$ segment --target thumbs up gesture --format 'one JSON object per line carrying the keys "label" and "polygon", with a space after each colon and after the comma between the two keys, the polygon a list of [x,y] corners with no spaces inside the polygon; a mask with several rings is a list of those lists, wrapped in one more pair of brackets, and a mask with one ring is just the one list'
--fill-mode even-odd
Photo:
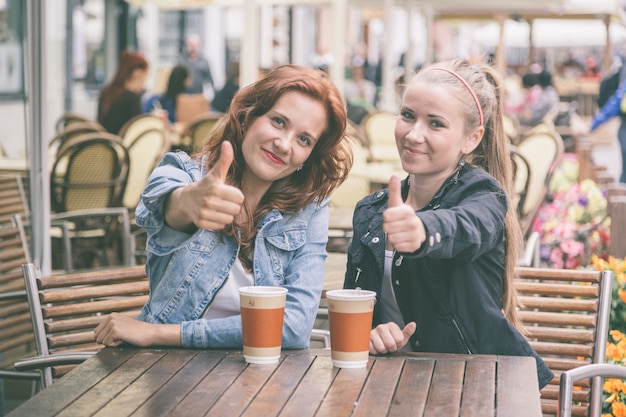
{"label": "thumbs up gesture", "polygon": [[383,229],[387,235],[387,240],[398,252],[413,252],[419,249],[426,238],[425,228],[420,218],[415,214],[415,210],[409,205],[402,200],[400,178],[395,174],[391,176],[389,183],[389,194],[388,207],[383,214]]}
{"label": "thumbs up gesture", "polygon": [[241,190],[233,186],[225,184],[228,171],[234,159],[234,151],[230,142],[224,141],[221,146],[220,158],[208,173],[199,181],[180,188],[174,191],[168,200],[166,211],[166,222],[173,228],[183,230],[194,224],[198,228],[213,230],[221,230],[233,222],[234,218],[240,213],[244,200],[244,196]]}

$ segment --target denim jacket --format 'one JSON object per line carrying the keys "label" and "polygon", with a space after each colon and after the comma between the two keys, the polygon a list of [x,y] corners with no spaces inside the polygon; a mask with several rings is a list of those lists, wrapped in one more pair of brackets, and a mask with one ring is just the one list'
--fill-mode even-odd
{"label": "denim jacket", "polygon": [[[165,225],[164,214],[165,198],[176,188],[199,180],[206,173],[199,161],[191,159],[186,153],[167,153],[150,177],[136,211],[136,222],[148,233],[147,246],[148,255],[146,270],[150,280],[150,297],[137,319],[150,323],[181,323],[181,340],[184,347],[238,348],[242,346],[241,321],[240,315],[208,320],[201,317],[227,279],[238,254],[239,247],[234,239],[209,230],[199,229],[192,234],[177,231]],[[310,335],[316,315],[322,290],[328,226],[328,201],[319,204],[314,202],[297,213],[282,213],[274,209],[260,221],[255,241],[253,267],[255,285],[281,286],[288,289],[284,319],[282,347],[296,349],[308,347]]]}

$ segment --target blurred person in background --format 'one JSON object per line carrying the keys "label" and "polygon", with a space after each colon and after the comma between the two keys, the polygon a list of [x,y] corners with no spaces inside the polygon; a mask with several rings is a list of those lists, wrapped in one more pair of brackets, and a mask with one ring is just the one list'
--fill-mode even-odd
{"label": "blurred person in background", "polygon": [[208,61],[203,56],[201,52],[202,43],[198,34],[190,34],[186,40],[186,48],[179,60],[178,64],[185,66],[190,70],[191,76],[191,84],[187,89],[187,93],[192,94],[204,94],[209,99],[213,99],[214,89],[214,84],[212,75]]}
{"label": "blurred person in background", "polygon": [[122,126],[129,120],[142,113],[142,96],[147,78],[149,69],[148,62],[140,52],[132,52],[126,50],[122,52],[116,73],[112,81],[101,90],[98,102],[98,121],[108,132],[117,134]]}
{"label": "blurred person in background", "polygon": [[229,69],[227,75],[227,79],[224,85],[215,95],[212,102],[212,110],[216,112],[225,113],[228,109],[233,98],[239,89],[239,62],[233,62],[229,65]]}
{"label": "blurred person in background", "polygon": [[162,94],[154,95],[144,102],[143,111],[147,113],[162,109],[167,111],[168,120],[171,124],[176,123],[176,104],[178,96],[185,93],[191,82],[191,79],[188,68],[182,65],[177,65],[172,70],[168,79],[166,91]]}

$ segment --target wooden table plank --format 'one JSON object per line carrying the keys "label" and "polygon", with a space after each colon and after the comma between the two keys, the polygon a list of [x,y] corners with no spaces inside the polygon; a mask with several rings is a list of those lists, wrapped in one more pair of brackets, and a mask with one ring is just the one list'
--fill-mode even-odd
{"label": "wooden table plank", "polygon": [[369,374],[373,361],[370,360],[366,368],[354,369],[342,369],[336,373],[335,378],[322,403],[315,417],[328,417],[347,416],[351,413],[358,401],[363,385]]}
{"label": "wooden table plank", "polygon": [[247,365],[241,374],[224,392],[209,411],[208,416],[222,417],[227,416],[237,416],[242,415],[248,405],[255,397],[261,388],[276,370],[279,364],[266,364],[262,365],[254,364],[252,365]]}
{"label": "wooden table plank", "polygon": [[495,363],[468,362],[466,365],[463,395],[462,397],[460,417],[473,417],[477,416],[490,415],[495,408],[495,395],[496,367]]}
{"label": "wooden table plank", "polygon": [[318,355],[306,374],[304,375],[286,407],[282,411],[281,416],[294,416],[303,417],[314,416],[316,411],[333,381],[338,369],[333,367],[330,355]]}
{"label": "wooden table plank", "polygon": [[248,415],[254,415],[270,417],[277,416],[288,401],[304,375],[307,371],[315,357],[309,355],[303,356],[290,355],[284,358],[270,381],[264,385],[252,404],[244,411]]}
{"label": "wooden table plank", "polygon": [[246,363],[237,356],[226,355],[211,372],[207,374],[193,390],[181,401],[177,405],[170,414],[173,416],[201,416],[214,405],[225,391],[239,376],[246,367]]}
{"label": "wooden table plank", "polygon": [[424,417],[453,416],[459,415],[463,386],[463,380],[465,369],[465,362],[461,360],[452,360],[448,361],[436,361],[428,399],[424,413]]}
{"label": "wooden table plank", "polygon": [[536,370],[535,359],[531,357],[522,357],[500,356],[497,363],[498,371],[498,384],[496,390],[496,403],[497,417],[541,415],[540,401],[529,402],[529,398],[536,396],[539,398],[538,380]]}
{"label": "wooden table plank", "polygon": [[363,388],[363,391],[358,401],[358,405],[354,411],[354,417],[367,416],[380,416],[387,415],[402,369],[404,361],[392,360],[386,357],[377,357],[369,376]]}
{"label": "wooden table plank", "polygon": [[220,353],[213,351],[199,351],[193,351],[194,355],[191,359],[185,366],[185,372],[178,372],[169,379],[162,388],[157,391],[140,407],[133,414],[133,416],[140,416],[153,417],[166,416],[178,403],[172,399],[182,399],[186,397],[188,393],[193,391],[200,382],[219,362],[224,357],[224,353]]}
{"label": "wooden table plank", "polygon": [[134,355],[127,362],[127,366],[123,368],[119,367],[104,378],[96,385],[59,414],[59,416],[72,416],[93,415],[104,407],[131,385],[144,374],[145,370],[150,368],[168,353],[165,351],[156,351],[146,353],[136,350]]}
{"label": "wooden table plank", "polygon": [[424,411],[430,389],[431,382],[435,364],[435,360],[413,360],[413,358],[409,358],[405,360],[404,368],[399,382],[396,391],[389,414],[390,416],[405,417],[421,416]]}

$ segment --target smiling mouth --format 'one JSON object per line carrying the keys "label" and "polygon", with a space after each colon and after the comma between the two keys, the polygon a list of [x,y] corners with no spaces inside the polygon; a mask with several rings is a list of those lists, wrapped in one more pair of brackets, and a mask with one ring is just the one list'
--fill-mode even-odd
{"label": "smiling mouth", "polygon": [[263,150],[268,159],[275,163],[279,165],[285,165],[285,162],[272,152],[265,150]]}

